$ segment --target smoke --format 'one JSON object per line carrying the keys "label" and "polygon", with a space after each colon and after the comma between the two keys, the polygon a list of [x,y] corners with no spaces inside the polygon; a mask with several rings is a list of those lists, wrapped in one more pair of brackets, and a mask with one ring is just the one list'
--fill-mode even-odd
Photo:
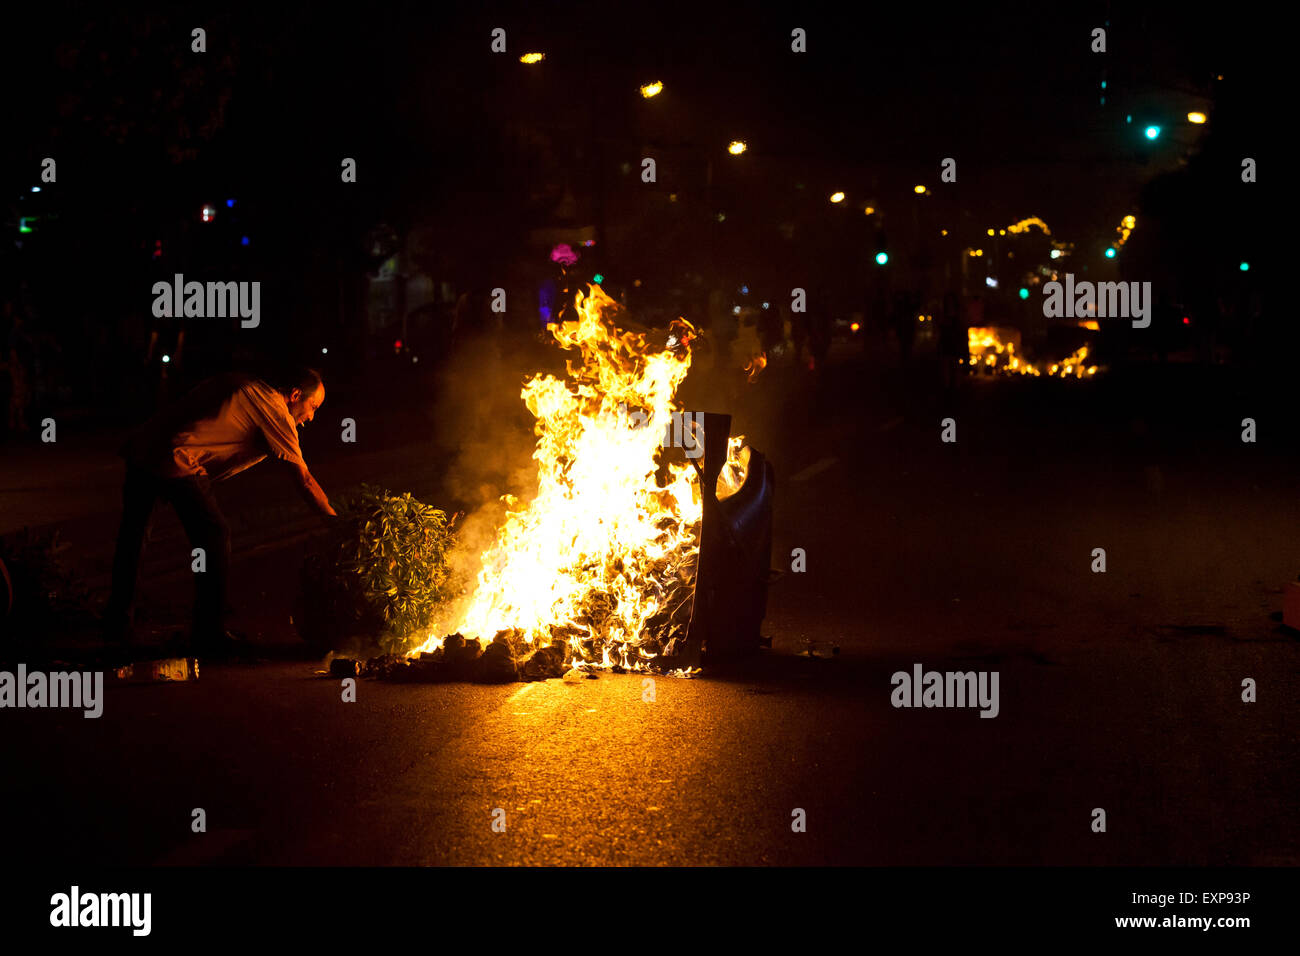
{"label": "smoke", "polygon": [[[557,363],[556,355],[532,336],[496,329],[460,345],[454,358],[444,366],[433,411],[439,449],[449,462],[443,485],[464,517],[460,520],[456,547],[447,559],[457,586],[471,590],[480,568],[482,555],[491,546],[508,507],[502,496],[513,495],[526,502],[536,490],[537,470],[532,455],[535,447],[534,420],[520,396],[525,380]],[[457,600],[442,616],[450,623],[457,621],[463,600]]]}
{"label": "smoke", "polygon": [[532,430],[533,419],[521,400],[522,384],[538,369],[537,347],[531,342],[503,336],[483,336],[465,343],[443,371],[433,416],[438,423],[438,446],[452,460],[445,477],[447,491],[464,507],[473,508],[507,493],[517,493],[533,484],[536,473],[531,457],[535,441]]}

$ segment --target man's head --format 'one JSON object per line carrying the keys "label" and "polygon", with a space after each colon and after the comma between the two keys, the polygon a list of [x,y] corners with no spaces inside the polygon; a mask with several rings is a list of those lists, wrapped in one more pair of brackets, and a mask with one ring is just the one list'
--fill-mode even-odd
{"label": "man's head", "polygon": [[296,424],[301,425],[311,421],[316,411],[324,401],[325,393],[321,376],[315,369],[301,368],[294,371],[280,387],[281,393]]}

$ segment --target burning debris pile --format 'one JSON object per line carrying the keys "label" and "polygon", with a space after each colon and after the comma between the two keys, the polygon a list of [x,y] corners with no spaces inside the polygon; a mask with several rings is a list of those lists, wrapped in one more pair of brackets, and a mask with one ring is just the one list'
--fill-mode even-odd
{"label": "burning debris pile", "polygon": [[[574,662],[567,640],[557,640],[547,645],[529,644],[518,630],[507,630],[498,634],[486,646],[477,638],[465,638],[458,633],[446,637],[438,651],[420,653],[416,656],[386,655],[364,661],[342,658],[331,660],[330,677],[359,677],[407,683],[433,683],[453,681],[469,681],[489,683],[542,680],[564,676],[574,671],[594,678],[598,674],[596,665]],[[628,670],[615,663],[609,669],[616,673]]]}
{"label": "burning debris pile", "polygon": [[1019,332],[1014,329],[998,327],[970,327],[968,331],[969,365],[978,370],[988,369],[997,374],[1040,376],[1067,378],[1083,378],[1095,376],[1098,366],[1084,364],[1089,355],[1089,347],[1085,345],[1058,362],[1047,365],[1031,363],[1022,358]]}
{"label": "burning debris pile", "polygon": [[[704,443],[698,421],[683,413],[673,398],[689,369],[693,328],[679,319],[655,346],[651,332],[623,331],[614,324],[619,306],[594,285],[587,296],[577,295],[576,319],[551,328],[557,343],[574,354],[567,364],[568,376],[536,375],[525,384],[521,396],[535,419],[538,488],[527,504],[506,496],[508,510],[490,547],[481,555],[481,569],[462,600],[452,603],[404,658],[378,658],[356,668],[362,676],[432,679],[473,676],[494,681],[559,675],[576,665],[643,671],[681,646],[691,619],[703,507],[697,459]],[[719,500],[742,486],[749,457],[740,437],[729,440],[727,460],[716,483]]]}

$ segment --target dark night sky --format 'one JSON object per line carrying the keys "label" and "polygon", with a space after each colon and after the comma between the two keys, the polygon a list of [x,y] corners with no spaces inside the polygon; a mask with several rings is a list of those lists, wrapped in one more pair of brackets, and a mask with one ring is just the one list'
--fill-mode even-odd
{"label": "dark night sky", "polygon": [[[6,180],[21,189],[43,156],[58,151],[69,189],[105,199],[183,194],[196,183],[260,198],[287,219],[316,216],[323,190],[337,180],[337,156],[357,155],[366,171],[347,208],[319,211],[322,223],[435,213],[457,198],[498,191],[508,173],[496,160],[502,129],[514,114],[582,140],[594,114],[611,151],[634,159],[648,108],[658,111],[652,142],[718,148],[734,135],[748,140],[755,163],[774,157],[818,194],[836,188],[898,204],[916,182],[936,184],[939,160],[950,155],[958,160],[958,181],[942,198],[979,226],[1037,215],[1070,238],[1107,230],[1133,207],[1142,182],[1177,164],[1177,149],[1150,150],[1123,120],[1126,104],[1144,88],[1215,93],[1215,121],[1210,131],[1234,155],[1260,155],[1272,130],[1264,114],[1281,33],[1258,18],[1205,18],[1187,8],[1091,3],[1053,9],[1038,3],[950,9],[908,4],[816,7],[795,3],[755,10],[687,5],[533,4],[462,7],[392,4],[351,12],[302,4],[173,8],[148,18],[89,5],[41,5],[12,29],[17,41],[4,59],[5,129],[15,132],[3,161]],[[185,87],[189,28],[200,23],[210,31],[205,71],[187,94],[201,116],[228,85],[222,126],[191,163],[167,164],[162,145],[176,131],[174,119],[149,99]],[[92,121],[106,111],[133,121],[121,144]],[[1110,19],[1107,54],[1089,52],[1089,30]],[[634,90],[651,77],[666,82],[666,94],[647,105]],[[520,67],[518,53],[533,47],[549,54],[539,72]],[[509,56],[488,53],[491,27],[508,29]],[[791,54],[788,33],[796,24],[809,32],[808,54]],[[80,50],[69,71],[59,45]],[[1109,81],[1108,106],[1097,103],[1102,78]],[[62,117],[58,108],[71,97],[76,107]]]}

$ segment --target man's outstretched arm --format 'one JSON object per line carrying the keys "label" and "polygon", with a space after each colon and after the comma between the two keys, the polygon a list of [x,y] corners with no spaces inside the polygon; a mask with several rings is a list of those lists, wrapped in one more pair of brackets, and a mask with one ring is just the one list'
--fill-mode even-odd
{"label": "man's outstretched arm", "polygon": [[331,505],[324,491],[311,474],[306,465],[302,463],[289,463],[300,490],[308,504],[324,515],[336,516],[336,512]]}

